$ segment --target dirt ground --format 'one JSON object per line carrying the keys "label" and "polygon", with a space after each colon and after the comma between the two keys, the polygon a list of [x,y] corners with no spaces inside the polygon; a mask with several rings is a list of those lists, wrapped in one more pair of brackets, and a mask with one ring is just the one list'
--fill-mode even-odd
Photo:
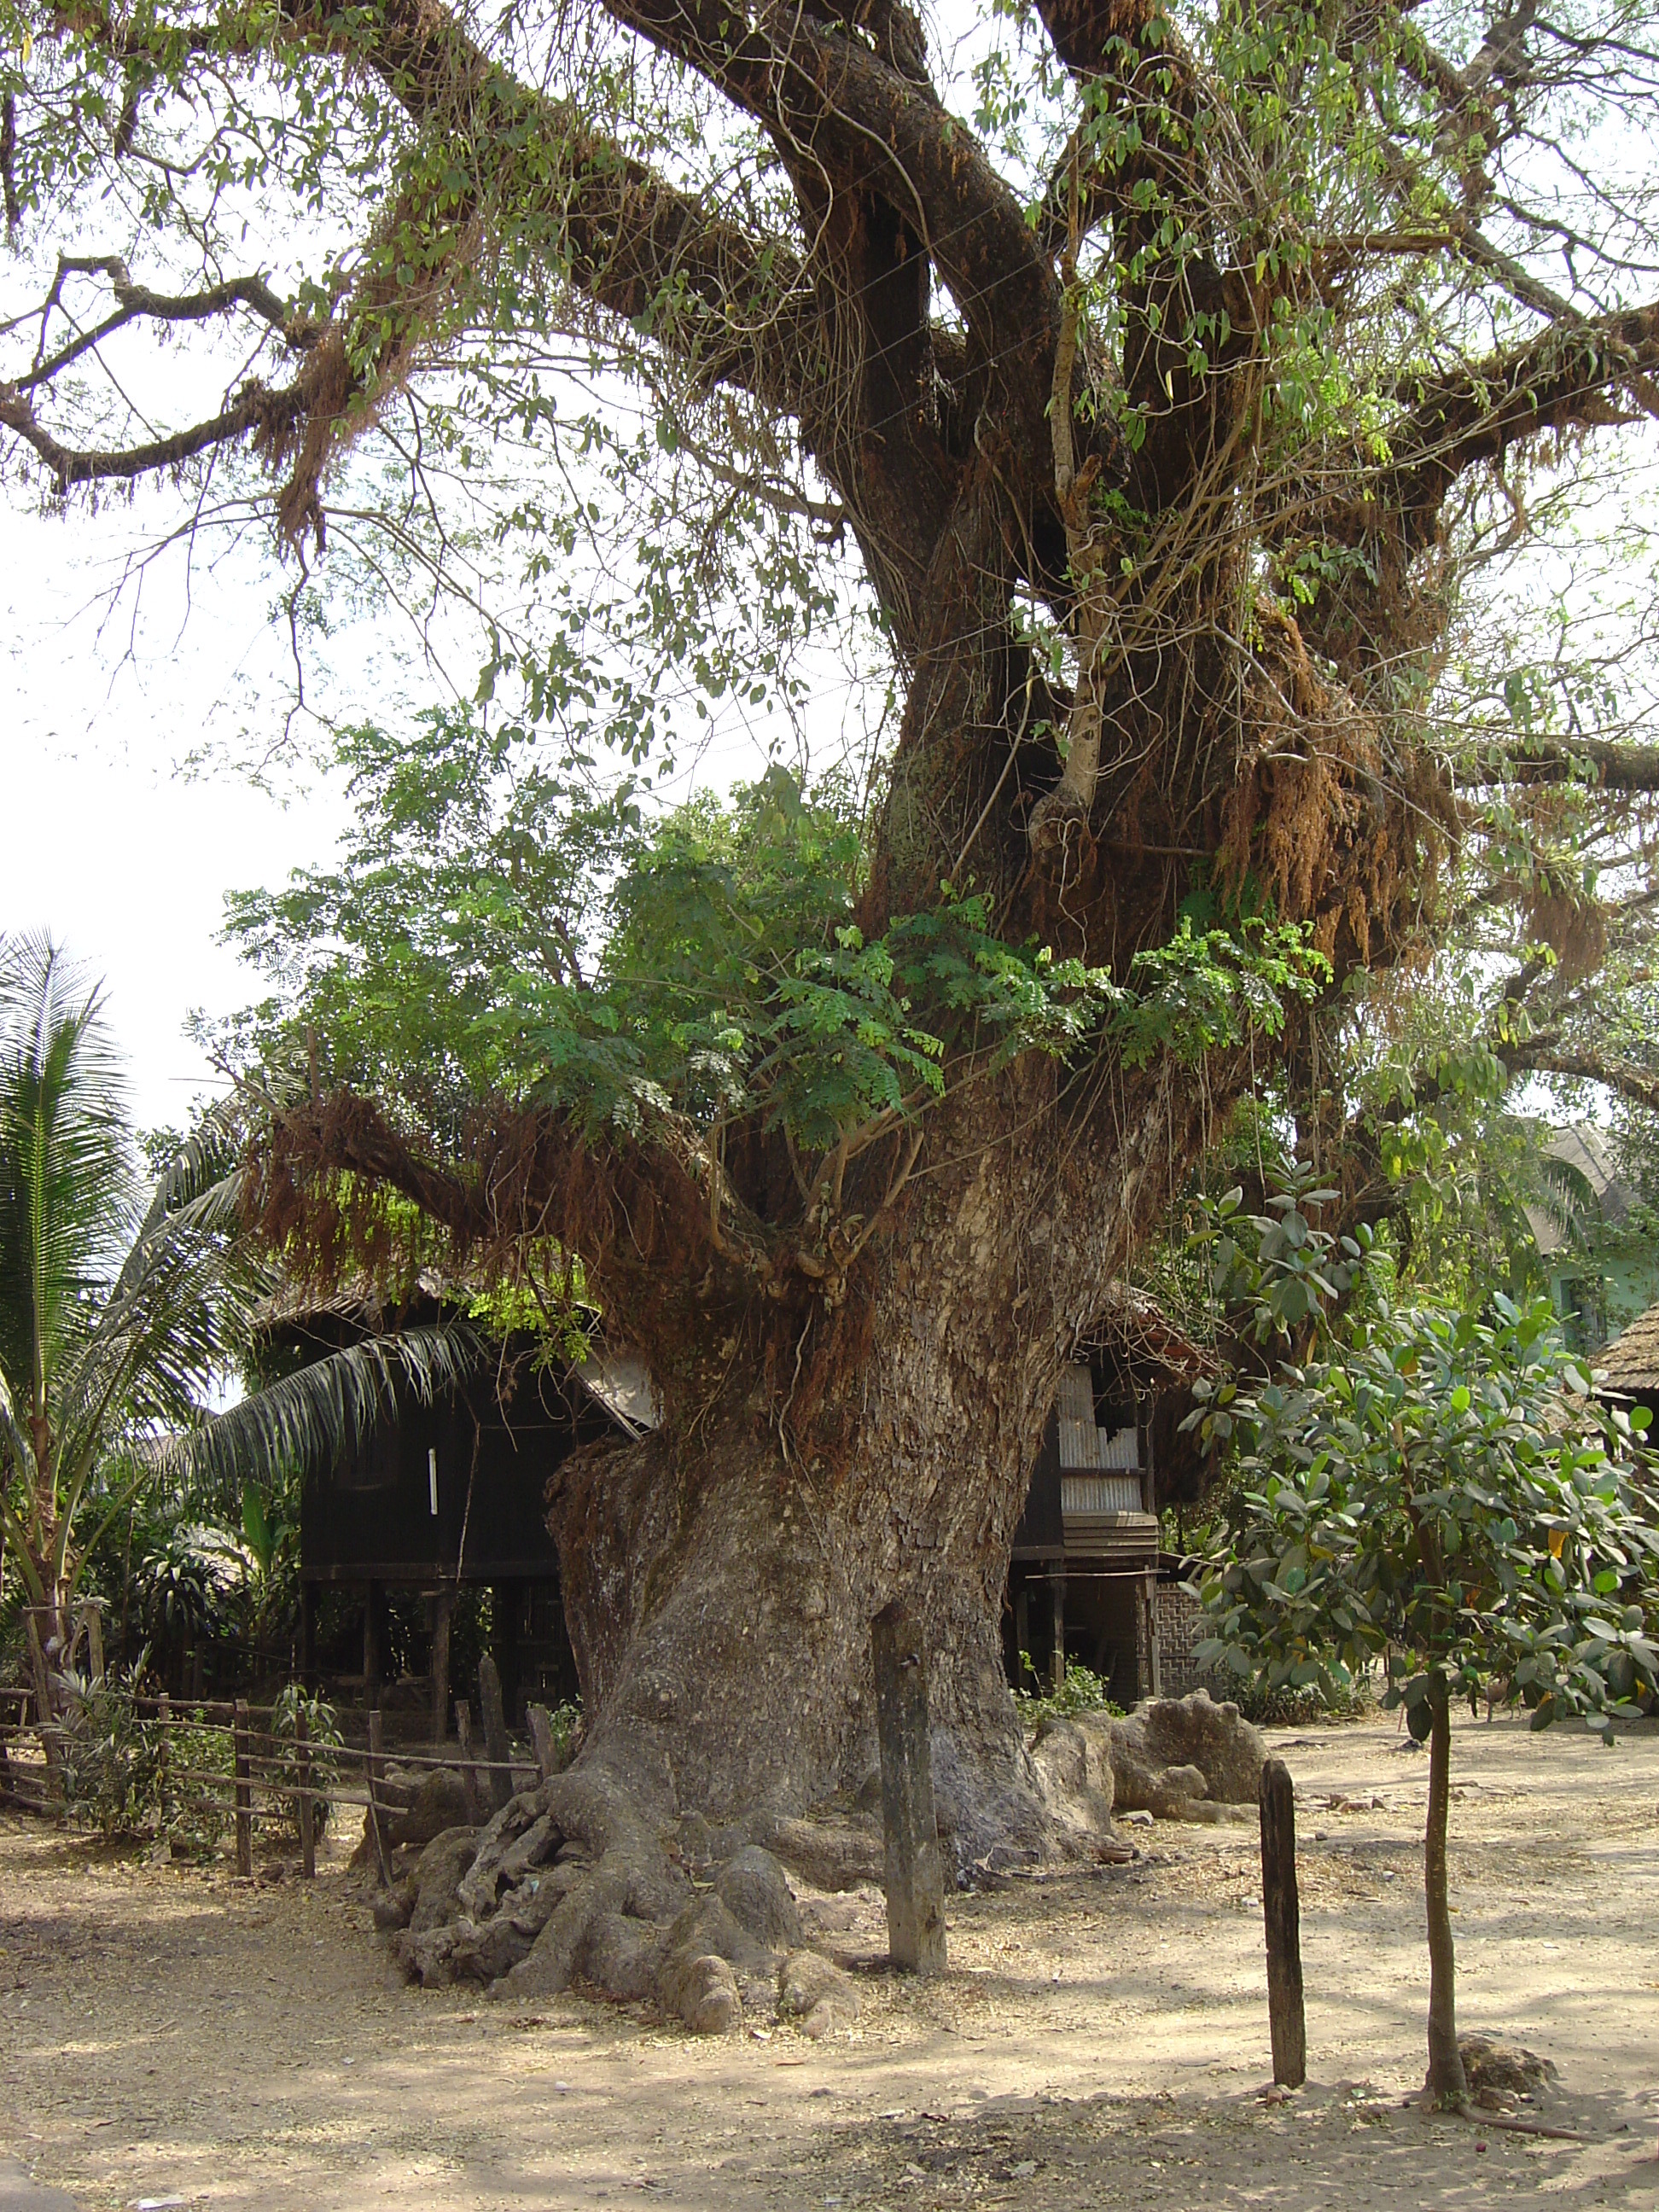
{"label": "dirt ground", "polygon": [[1310,2087],[1271,2105],[1255,1825],[1132,1828],[1139,1863],[957,1899],[950,1912],[950,1976],[926,1985],[887,1975],[879,1894],[802,1902],[842,1960],[861,1973],[859,2025],[817,2045],[775,2023],[743,2037],[702,2042],[574,1996],[529,2013],[468,1991],[404,1988],[336,1851],[315,1885],[139,1863],[0,1814],[0,2147],[91,2211],[149,2200],[254,2212],[399,2205],[475,2212],[659,2200],[685,2208],[817,2207],[927,2212],[968,2204],[1054,2212],[1109,2203],[1315,2211],[1494,2204],[1659,2206],[1659,1732],[1624,1737],[1613,1750],[1563,1730],[1536,1737],[1504,1719],[1457,1731],[1452,1859],[1462,2027],[1526,2043],[1561,2069],[1537,2116],[1586,2140],[1559,2140],[1422,2115],[1401,2101],[1421,2080],[1426,1973],[1419,1879],[1425,1763],[1388,1723],[1274,1735],[1297,1780]]}

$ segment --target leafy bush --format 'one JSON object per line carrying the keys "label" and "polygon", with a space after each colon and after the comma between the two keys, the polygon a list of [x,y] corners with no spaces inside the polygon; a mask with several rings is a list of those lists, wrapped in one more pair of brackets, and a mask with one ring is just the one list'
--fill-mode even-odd
{"label": "leafy bush", "polygon": [[132,1668],[86,1684],[70,1677],[70,1709],[58,1735],[65,1811],[77,1825],[95,1828],[108,1840],[163,1840],[179,1855],[205,1855],[216,1845],[228,1819],[233,1753],[229,1731],[192,1723],[187,1733],[139,1710],[146,1660],[143,1654]]}
{"label": "leafy bush", "polygon": [[[1068,1662],[1064,1680],[1059,1690],[1039,1693],[1018,1688],[1014,1692],[1015,1703],[1024,1726],[1030,1731],[1045,1721],[1071,1717],[1081,1712],[1103,1711],[1113,1717],[1123,1717],[1124,1708],[1109,1698],[1106,1680],[1083,1665]],[[1021,1675],[1036,1674],[1028,1654],[1021,1652]]]}
{"label": "leafy bush", "polygon": [[296,1836],[300,1833],[300,1765],[297,1730],[298,1717],[303,1710],[307,1727],[307,1752],[313,1800],[313,1833],[320,1838],[334,1810],[325,1793],[338,1780],[338,1761],[331,1754],[344,1743],[334,1706],[321,1698],[307,1694],[297,1684],[289,1683],[280,1693],[272,1713],[271,1731],[276,1745],[270,1781],[290,1793],[283,1799],[283,1815]]}
{"label": "leafy bush", "polygon": [[133,1576],[134,1607],[152,1649],[161,1653],[197,1648],[219,1632],[223,1603],[222,1576],[219,1563],[205,1554],[197,1531],[174,1527],[141,1560]]}
{"label": "leafy bush", "polygon": [[567,1766],[574,1755],[584,1724],[582,1708],[580,1702],[564,1701],[549,1710],[550,1731],[560,1768]]}
{"label": "leafy bush", "polygon": [[164,1753],[160,1724],[140,1717],[134,1696],[141,1667],[82,1686],[71,1684],[70,1709],[58,1736],[58,1746],[66,1810],[79,1825],[97,1827],[107,1840],[154,1833],[160,1802]]}
{"label": "leafy bush", "polygon": [[1312,1727],[1336,1721],[1359,1721],[1375,1713],[1377,1703],[1368,1682],[1363,1676],[1345,1685],[1293,1688],[1287,1686],[1267,1688],[1257,1675],[1224,1675],[1212,1685],[1214,1695],[1237,1704],[1243,1718],[1258,1726]]}

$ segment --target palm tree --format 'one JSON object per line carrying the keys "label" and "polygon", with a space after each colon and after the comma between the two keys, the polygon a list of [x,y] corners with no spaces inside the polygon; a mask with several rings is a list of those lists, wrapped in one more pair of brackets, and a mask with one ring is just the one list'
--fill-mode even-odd
{"label": "palm tree", "polygon": [[148,1480],[244,1482],[332,1458],[368,1427],[403,1386],[423,1398],[463,1376],[477,1359],[477,1340],[463,1326],[439,1326],[369,1340],[305,1367],[216,1417],[205,1403],[246,1346],[270,1289],[274,1271],[240,1234],[238,1204],[246,1132],[233,1110],[210,1114],[152,1184],[143,1172],[131,1125],[123,1069],[105,1022],[101,988],[45,936],[0,940],[0,1538],[22,1579],[43,1638],[70,1648],[70,1618],[80,1566],[103,1528]]}

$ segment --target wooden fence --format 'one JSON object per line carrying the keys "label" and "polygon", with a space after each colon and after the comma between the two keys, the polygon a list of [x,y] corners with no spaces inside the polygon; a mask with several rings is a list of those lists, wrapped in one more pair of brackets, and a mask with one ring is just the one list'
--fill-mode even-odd
{"label": "wooden fence", "polygon": [[[121,1705],[143,1735],[163,1826],[186,1791],[234,1829],[238,1872],[252,1874],[255,1827],[298,1832],[302,1875],[314,1877],[319,1806],[362,1808],[380,1882],[392,1879],[388,1828],[408,1803],[408,1786],[387,1787],[388,1754],[380,1711],[368,1715],[368,1746],[313,1740],[306,1699],[296,1700],[288,1729],[278,1730],[278,1706],[122,1695]],[[406,1773],[449,1771],[459,1775],[471,1825],[481,1824],[519,1790],[551,1776],[562,1763],[547,1710],[530,1706],[531,1746],[517,1755],[502,1723],[499,1688],[487,1660],[483,1691],[487,1741],[475,1747],[469,1705],[456,1700],[459,1745],[453,1753],[428,1745],[397,1749],[394,1764]],[[67,1778],[97,1734],[70,1718],[40,1719],[36,1694],[28,1689],[0,1688],[0,1800],[51,1817],[64,1814],[76,1795]]]}

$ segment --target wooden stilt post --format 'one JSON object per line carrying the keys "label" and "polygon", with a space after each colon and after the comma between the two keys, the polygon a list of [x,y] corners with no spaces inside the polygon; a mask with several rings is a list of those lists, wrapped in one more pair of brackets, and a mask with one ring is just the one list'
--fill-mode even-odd
{"label": "wooden stilt post", "polygon": [[477,1826],[482,1824],[482,1808],[476,1771],[472,1764],[473,1752],[472,1724],[469,1701],[458,1698],[455,1702],[458,1740],[461,1759],[461,1776],[466,1800],[468,1826]]}
{"label": "wooden stilt post", "polygon": [[391,1887],[391,1870],[380,1803],[380,1785],[383,1766],[383,1717],[378,1706],[372,1708],[368,1717],[369,1756],[368,1765],[368,1819],[374,1848],[379,1881],[382,1887]]}
{"label": "wooden stilt post", "polygon": [[441,1746],[447,1739],[450,1688],[452,1632],[454,1595],[453,1586],[441,1586],[434,1601],[430,1672],[430,1692],[432,1712],[432,1741]]}
{"label": "wooden stilt post", "polygon": [[317,1693],[315,1643],[316,1595],[314,1584],[308,1581],[301,1581],[300,1592],[299,1652],[298,1658],[300,1686],[305,1694],[314,1697]]}
{"label": "wooden stilt post", "polygon": [[1260,1817],[1269,2010],[1274,2081],[1286,2087],[1300,2087],[1306,2079],[1306,2047],[1303,1979],[1299,1943],[1299,1906],[1297,1879],[1293,1791],[1291,1774],[1282,1760],[1271,1757],[1264,1762],[1260,1785]]}
{"label": "wooden stilt post", "polygon": [[363,1637],[363,1668],[365,1710],[373,1711],[380,1703],[382,1657],[380,1648],[380,1584],[372,1579],[366,1587]]}
{"label": "wooden stilt post", "polygon": [[890,1957],[894,1964],[925,1975],[945,1970],[946,1953],[943,1873],[932,1783],[926,1658],[920,1623],[901,1602],[895,1601],[872,1621],[872,1653],[880,1755],[884,1847],[884,1873]]}
{"label": "wooden stilt post", "polygon": [[234,1705],[233,1759],[234,1786],[236,1855],[238,1874],[246,1878],[252,1873],[252,1792],[251,1778],[248,1708],[246,1699],[237,1698]]}
{"label": "wooden stilt post", "polygon": [[479,1687],[487,1753],[490,1765],[489,1787],[493,1809],[500,1811],[514,1796],[514,1784],[510,1764],[510,1747],[504,1715],[501,1680],[494,1658],[486,1652],[479,1662]]}
{"label": "wooden stilt post", "polygon": [[1052,1638],[1050,1663],[1051,1691],[1056,1694],[1064,1686],[1066,1671],[1065,1626],[1066,1575],[1062,1568],[1051,1574],[1052,1619]]}
{"label": "wooden stilt post", "polygon": [[302,1878],[312,1881],[315,1875],[315,1806],[312,1794],[313,1769],[310,1751],[308,1715],[302,1685],[295,1711],[295,1748],[298,1790],[298,1821],[301,1855]]}

